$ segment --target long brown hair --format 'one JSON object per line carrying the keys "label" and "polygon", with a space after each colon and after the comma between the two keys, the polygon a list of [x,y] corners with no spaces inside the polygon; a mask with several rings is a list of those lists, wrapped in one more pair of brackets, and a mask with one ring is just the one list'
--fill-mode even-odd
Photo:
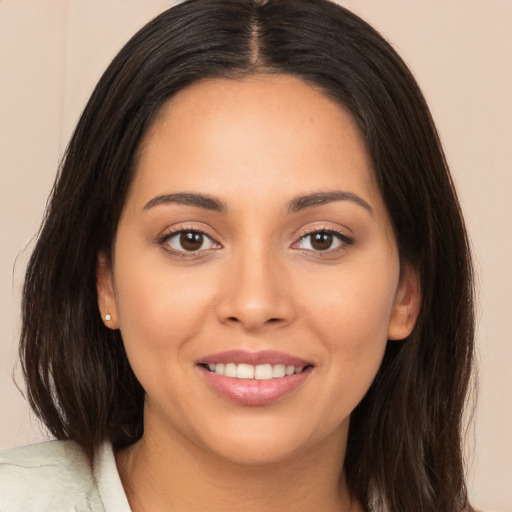
{"label": "long brown hair", "polygon": [[107,329],[101,322],[96,298],[95,267],[99,251],[110,252],[126,193],[133,178],[137,148],[152,119],[166,100],[189,84],[211,77],[239,78],[257,72],[294,74],[336,100],[353,114],[366,143],[379,186],[392,220],[401,259],[414,265],[421,277],[422,307],[414,330],[407,340],[389,342],[381,368],[367,395],[352,414],[345,465],[349,488],[366,510],[402,512],[453,512],[468,508],[461,451],[461,418],[471,374],[473,351],[473,301],[471,261],[463,219],[435,126],[422,95],[407,67],[388,43],[366,23],[347,10],[325,0],[191,0],[165,11],[136,34],[124,47],[105,72],[87,104],[68,147],[54,187],[41,231],[27,270],[23,299],[23,323],[20,350],[30,404],[56,438],[77,440],[90,455],[105,437],[117,448],[127,446],[142,436],[144,391],[130,368],[119,332]]}

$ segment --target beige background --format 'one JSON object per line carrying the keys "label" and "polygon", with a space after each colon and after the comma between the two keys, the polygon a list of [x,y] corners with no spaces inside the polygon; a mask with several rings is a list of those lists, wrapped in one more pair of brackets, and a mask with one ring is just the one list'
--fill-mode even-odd
{"label": "beige background", "polygon": [[[474,439],[470,436],[467,453],[473,453],[469,491],[475,504],[489,511],[512,511],[512,328],[512,199],[512,0],[347,0],[342,3],[367,19],[391,41],[411,67],[424,91],[438,125],[461,198],[473,244],[479,280],[480,296],[478,335],[480,386]],[[0,421],[0,449],[41,439],[44,435],[12,381],[13,369],[19,383],[19,372],[16,365],[16,348],[19,325],[19,290],[32,238],[38,227],[59,159],[79,114],[100,74],[116,52],[136,29],[173,2],[157,0],[0,0]]]}

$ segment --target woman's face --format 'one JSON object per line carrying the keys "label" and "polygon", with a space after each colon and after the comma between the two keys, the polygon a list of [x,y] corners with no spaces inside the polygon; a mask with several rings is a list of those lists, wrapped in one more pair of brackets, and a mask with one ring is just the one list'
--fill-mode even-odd
{"label": "woman's face", "polygon": [[146,136],[140,150],[136,174],[121,215],[111,265],[100,255],[98,269],[99,302],[103,314],[111,314],[110,326],[120,328],[131,366],[146,392],[145,435],[171,436],[226,458],[247,464],[274,461],[315,450],[326,443],[344,444],[351,412],[367,391],[381,363],[387,340],[407,337],[413,326],[419,293],[414,274],[405,269],[400,280],[399,256],[389,218],[372,173],[371,163],[352,117],[326,96],[294,77],[258,75],[239,81],[221,79],[205,81],[182,91],[166,104]]}

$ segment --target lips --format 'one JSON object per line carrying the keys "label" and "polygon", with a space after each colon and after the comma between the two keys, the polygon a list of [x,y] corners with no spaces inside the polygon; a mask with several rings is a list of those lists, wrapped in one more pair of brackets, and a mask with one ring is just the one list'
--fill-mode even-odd
{"label": "lips", "polygon": [[202,363],[207,365],[211,364],[228,363],[241,364],[241,363],[253,365],[266,364],[274,365],[275,364],[282,364],[286,366],[303,367],[313,364],[309,361],[281,352],[270,350],[265,350],[253,352],[242,350],[231,350],[224,352],[208,355],[200,359],[197,363]]}
{"label": "lips", "polygon": [[210,387],[220,396],[236,403],[247,405],[265,405],[282,399],[300,387],[309,377],[313,369],[313,364],[303,359],[283,353],[274,351],[266,351],[252,352],[237,350],[233,350],[206,356],[197,362],[196,365]]}

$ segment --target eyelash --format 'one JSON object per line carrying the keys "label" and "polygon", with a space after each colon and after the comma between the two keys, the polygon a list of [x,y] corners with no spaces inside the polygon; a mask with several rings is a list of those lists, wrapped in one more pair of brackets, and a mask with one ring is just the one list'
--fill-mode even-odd
{"label": "eyelash", "polygon": [[354,239],[343,232],[343,231],[331,228],[316,228],[307,231],[301,235],[298,241],[292,245],[295,245],[309,237],[316,234],[324,234],[331,235],[339,240],[340,245],[334,249],[318,250],[302,249],[305,251],[310,252],[314,252],[315,256],[325,257],[335,255],[343,251],[348,247],[354,244]]}
{"label": "eyelash", "polygon": [[218,248],[210,249],[197,250],[195,251],[177,250],[172,248],[168,245],[169,241],[174,237],[178,235],[189,233],[200,235],[209,240],[213,243],[220,246],[217,242],[203,230],[196,228],[181,227],[181,228],[167,232],[160,237],[157,242],[166,252],[173,256],[176,256],[180,258],[192,258],[205,255]]}
{"label": "eyelash", "polygon": [[[167,245],[171,239],[177,235],[188,233],[200,235],[208,239],[213,243],[220,246],[217,242],[204,231],[197,228],[192,228],[181,227],[181,228],[167,232],[159,238],[157,242],[168,254],[182,258],[196,258],[200,255],[203,256],[219,249],[214,248],[191,251],[181,250],[176,250]],[[346,235],[343,231],[330,228],[314,228],[302,234],[297,241],[292,244],[292,248],[302,241],[315,234],[325,234],[334,236],[340,242],[340,246],[333,249],[319,250],[303,249],[297,248],[297,250],[301,250],[308,253],[313,252],[317,256],[324,256],[333,255],[344,250],[349,246],[354,245],[354,239]]]}

